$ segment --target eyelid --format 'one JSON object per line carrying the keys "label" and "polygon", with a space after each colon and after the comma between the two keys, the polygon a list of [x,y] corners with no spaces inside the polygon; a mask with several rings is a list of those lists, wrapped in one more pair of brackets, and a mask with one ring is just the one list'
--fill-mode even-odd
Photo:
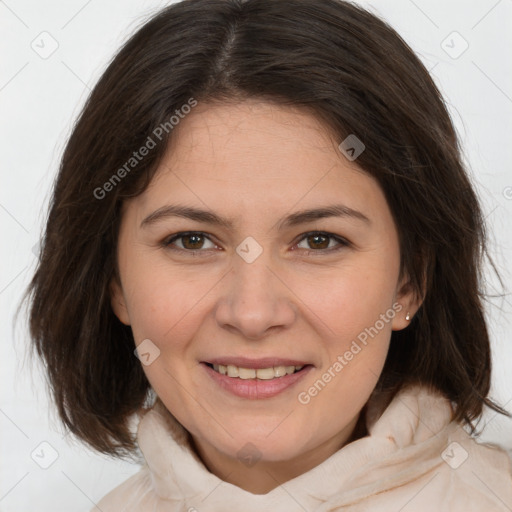
{"label": "eyelid", "polygon": [[212,236],[204,232],[200,231],[182,231],[184,232],[179,232],[167,237],[162,241],[162,245],[166,248],[175,251],[192,254],[205,253],[211,249],[203,250],[205,249],[200,249],[192,250],[182,249],[178,247],[173,247],[172,242],[189,235],[198,235],[203,237],[207,239],[215,245],[217,245],[212,238]]}
{"label": "eyelid", "polygon": [[322,235],[328,238],[336,240],[339,246],[328,249],[321,249],[317,250],[309,249],[301,249],[308,254],[314,253],[319,255],[332,253],[344,248],[348,247],[352,245],[347,239],[338,235],[325,231],[318,230],[314,230],[301,234],[294,246],[301,242],[305,239],[310,236],[317,235]]}
{"label": "eyelid", "polygon": [[[327,249],[299,249],[298,251],[308,254],[314,254],[319,256],[333,253],[347,247],[351,247],[353,245],[345,238],[340,236],[326,231],[315,230],[300,234],[294,243],[294,246],[298,244],[308,237],[315,235],[322,235],[328,238],[336,240],[338,244],[336,247]],[[212,243],[217,245],[210,234],[200,231],[182,231],[184,232],[179,232],[165,238],[161,243],[164,248],[182,253],[187,253],[193,255],[200,253],[205,253],[207,256],[212,249],[194,249],[189,250],[171,246],[173,242],[188,235],[199,235],[207,239]]]}

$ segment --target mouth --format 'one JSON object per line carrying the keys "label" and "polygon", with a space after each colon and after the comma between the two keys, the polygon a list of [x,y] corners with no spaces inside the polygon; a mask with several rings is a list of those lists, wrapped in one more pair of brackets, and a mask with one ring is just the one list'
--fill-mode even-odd
{"label": "mouth", "polygon": [[205,364],[213,370],[221,375],[225,375],[231,378],[237,378],[243,380],[255,379],[262,380],[270,380],[282,378],[288,375],[292,375],[299,372],[309,365],[285,365],[271,366],[264,368],[248,368],[231,364],[226,365],[209,363],[205,362]]}
{"label": "mouth", "polygon": [[311,364],[299,361],[271,359],[254,360],[227,358],[222,360],[203,361],[200,365],[214,384],[218,386],[222,391],[241,398],[250,399],[264,399],[274,397],[290,389],[306,376],[315,367]]}

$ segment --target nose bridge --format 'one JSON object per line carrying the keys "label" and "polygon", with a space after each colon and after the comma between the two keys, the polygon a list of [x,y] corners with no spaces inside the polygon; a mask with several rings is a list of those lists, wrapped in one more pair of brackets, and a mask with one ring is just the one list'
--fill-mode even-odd
{"label": "nose bridge", "polygon": [[261,338],[271,327],[288,325],[294,320],[295,314],[291,299],[291,292],[276,275],[279,271],[269,251],[264,251],[261,246],[257,247],[254,240],[246,240],[239,245],[233,259],[233,264],[219,304],[216,310],[217,321],[222,327],[236,328],[244,338]]}

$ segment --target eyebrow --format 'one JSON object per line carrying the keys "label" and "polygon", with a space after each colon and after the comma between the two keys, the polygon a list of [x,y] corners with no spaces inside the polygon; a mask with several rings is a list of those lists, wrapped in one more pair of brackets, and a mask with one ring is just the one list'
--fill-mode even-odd
{"label": "eyebrow", "polygon": [[[232,229],[234,225],[234,221],[220,216],[213,212],[188,206],[172,205],[167,205],[158,209],[146,217],[141,223],[140,227],[145,228],[167,218],[176,217],[184,218],[225,228]],[[298,211],[287,216],[278,223],[278,229],[280,230],[324,218],[334,217],[351,218],[362,221],[370,225],[371,223],[370,219],[360,211],[353,209],[341,204],[336,204],[328,206]]]}

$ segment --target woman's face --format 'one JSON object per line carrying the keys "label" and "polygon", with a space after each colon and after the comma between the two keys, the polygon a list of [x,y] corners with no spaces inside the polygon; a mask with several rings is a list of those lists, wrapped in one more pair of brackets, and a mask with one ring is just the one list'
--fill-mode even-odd
{"label": "woman's face", "polygon": [[[162,402],[190,433],[202,452],[235,459],[248,451],[265,461],[287,461],[330,445],[330,453],[340,448],[350,436],[360,412],[376,384],[385,361],[392,329],[404,329],[407,310],[414,314],[410,293],[403,293],[399,275],[400,258],[397,231],[382,191],[376,181],[344,156],[323,127],[309,113],[250,100],[237,105],[199,105],[174,128],[172,144],[147,191],[125,204],[119,238],[118,258],[121,282],[113,285],[112,305],[121,322],[131,325],[145,373]],[[229,375],[221,375],[222,365],[228,366]],[[292,366],[305,367],[291,376]]]}

